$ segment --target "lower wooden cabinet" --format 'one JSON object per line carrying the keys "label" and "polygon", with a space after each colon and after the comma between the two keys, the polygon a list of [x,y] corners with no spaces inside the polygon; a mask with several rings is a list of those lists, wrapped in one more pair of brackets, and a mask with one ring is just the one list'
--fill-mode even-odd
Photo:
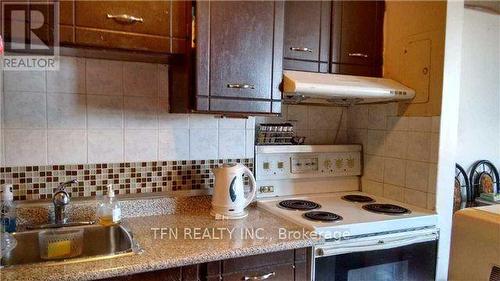
{"label": "lower wooden cabinet", "polygon": [[213,262],[207,264],[207,276],[206,280],[226,280],[230,281],[243,280],[252,280],[301,281],[311,280],[311,250],[306,247],[301,249],[291,250],[258,255],[238,258]]}
{"label": "lower wooden cabinet", "polygon": [[141,273],[132,275],[102,279],[104,281],[192,281],[203,280],[212,281],[221,280],[228,281],[251,280],[293,281],[304,281],[311,280],[312,264],[311,248],[301,248],[303,249],[290,250],[225,260],[168,269],[158,271]]}

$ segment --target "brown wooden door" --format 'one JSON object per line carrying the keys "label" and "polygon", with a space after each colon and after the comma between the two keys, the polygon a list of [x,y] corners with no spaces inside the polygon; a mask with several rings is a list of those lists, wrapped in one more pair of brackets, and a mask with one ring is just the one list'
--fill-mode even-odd
{"label": "brown wooden door", "polygon": [[279,84],[281,80],[282,52],[283,3],[270,1],[255,2],[251,1],[198,1],[197,6],[197,100],[196,109],[200,111],[261,113],[272,113],[279,109],[279,105],[272,104],[280,100]]}
{"label": "brown wooden door", "polygon": [[[235,2],[213,1],[211,5],[211,25],[210,52],[211,60],[210,69],[211,77],[210,84],[211,96],[218,96],[256,98],[268,98],[272,88],[273,46],[273,18],[274,2]],[[248,89],[230,88],[229,84],[243,84],[252,85]]]}
{"label": "brown wooden door", "polygon": [[335,2],[333,10],[332,45],[332,72],[337,73],[372,76],[379,76],[382,63],[383,18],[384,8],[384,1],[342,1],[340,2]]}
{"label": "brown wooden door", "polygon": [[331,5],[331,1],[287,1],[285,4],[285,11],[284,56],[285,60],[284,65],[284,69],[321,72],[320,62],[324,62],[323,70],[327,69],[329,57],[330,31]]}

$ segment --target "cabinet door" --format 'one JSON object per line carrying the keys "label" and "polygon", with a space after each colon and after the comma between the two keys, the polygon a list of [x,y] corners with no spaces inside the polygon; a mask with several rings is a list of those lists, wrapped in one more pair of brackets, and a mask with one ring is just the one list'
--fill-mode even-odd
{"label": "cabinet door", "polygon": [[384,1],[342,1],[340,2],[335,2],[333,10],[332,43],[332,72],[336,73],[335,69],[341,71],[338,73],[346,74],[375,76],[379,76],[382,63],[383,18],[384,10]]}
{"label": "cabinet door", "polygon": [[328,48],[329,38],[321,38],[323,37],[329,37],[329,25],[331,5],[330,1],[287,1],[285,4],[285,28],[284,49],[283,51],[285,58],[316,61],[328,61]]}
{"label": "cabinet door", "polygon": [[[190,10],[189,2],[182,1],[159,0],[161,1],[74,1],[74,23],[75,37],[74,41],[76,45],[144,51],[166,53],[185,53],[188,35],[188,14]],[[60,12],[70,11],[71,7],[61,6],[66,9]],[[64,23],[64,29],[72,23]],[[64,38],[63,42],[70,41]]]}
{"label": "cabinet door", "polygon": [[272,113],[276,107],[272,103],[280,100],[279,84],[282,72],[283,2],[264,1],[260,2],[248,1],[198,1],[197,7],[197,110],[202,111],[260,113]]}
{"label": "cabinet door", "polygon": [[284,47],[285,69],[313,71],[318,72],[319,68],[318,62],[328,62],[329,58],[331,3],[330,1],[287,1],[285,4],[285,24]]}

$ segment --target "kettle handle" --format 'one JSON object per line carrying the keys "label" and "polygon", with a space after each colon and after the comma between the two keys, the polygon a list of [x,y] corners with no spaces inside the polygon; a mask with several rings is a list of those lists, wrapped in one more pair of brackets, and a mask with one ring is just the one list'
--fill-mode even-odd
{"label": "kettle handle", "polygon": [[243,173],[247,175],[249,177],[250,181],[251,187],[248,197],[246,197],[245,206],[243,207],[246,207],[252,202],[256,195],[256,182],[252,172],[251,172],[249,168],[244,165],[240,163],[240,164],[243,169]]}

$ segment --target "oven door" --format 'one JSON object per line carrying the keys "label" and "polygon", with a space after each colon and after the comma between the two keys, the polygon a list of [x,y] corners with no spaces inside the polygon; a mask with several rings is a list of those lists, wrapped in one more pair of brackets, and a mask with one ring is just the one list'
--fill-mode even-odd
{"label": "oven door", "polygon": [[438,236],[437,231],[400,234],[385,236],[379,236],[340,242],[328,242],[316,248],[315,271],[315,281],[321,281],[410,281],[419,281],[434,280],[437,254],[437,242]]}

